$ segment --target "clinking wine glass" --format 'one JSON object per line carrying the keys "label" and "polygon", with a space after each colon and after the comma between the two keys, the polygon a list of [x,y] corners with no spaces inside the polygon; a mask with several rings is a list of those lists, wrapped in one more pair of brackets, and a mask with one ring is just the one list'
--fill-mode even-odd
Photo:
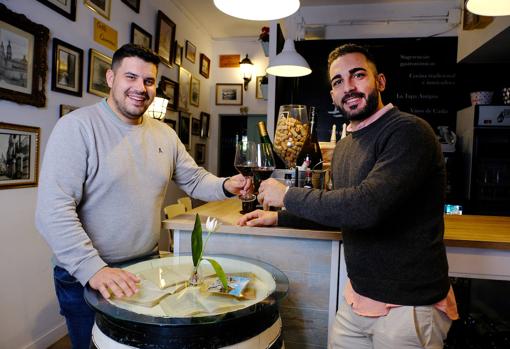
{"label": "clinking wine glass", "polygon": [[257,192],[261,181],[268,179],[271,175],[275,168],[275,162],[270,144],[266,143],[257,144],[256,159],[256,167],[253,168],[254,183],[255,187],[255,192]]}
{"label": "clinking wine glass", "polygon": [[[256,143],[249,141],[243,141],[236,143],[236,150],[234,162],[234,166],[239,173],[246,177],[250,177],[253,176],[253,170],[256,166],[257,152]],[[240,195],[239,198],[242,202],[242,209],[241,213],[246,213],[250,212],[254,210],[256,205],[256,197],[253,193],[249,193],[244,195]]]}

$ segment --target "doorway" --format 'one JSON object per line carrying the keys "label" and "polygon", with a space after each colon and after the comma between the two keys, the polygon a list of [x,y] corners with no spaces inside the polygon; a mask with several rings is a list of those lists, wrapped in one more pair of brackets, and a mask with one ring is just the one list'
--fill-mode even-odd
{"label": "doorway", "polygon": [[259,134],[257,125],[259,121],[266,121],[267,116],[262,114],[252,114],[248,115],[236,114],[219,114],[219,126],[220,124],[219,135],[218,172],[219,177],[226,177],[236,175],[238,171],[234,168],[235,146],[236,142],[241,140],[245,136],[249,141],[260,142]]}

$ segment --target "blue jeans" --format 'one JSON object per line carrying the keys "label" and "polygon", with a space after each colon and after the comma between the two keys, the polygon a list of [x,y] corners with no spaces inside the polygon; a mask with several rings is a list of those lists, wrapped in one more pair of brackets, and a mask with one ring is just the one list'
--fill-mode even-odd
{"label": "blue jeans", "polygon": [[65,317],[68,330],[68,334],[72,343],[73,349],[89,349],[91,340],[92,327],[94,323],[95,313],[86,303],[84,297],[84,287],[72,276],[64,269],[58,266],[54,266],[54,281],[57,298],[60,306],[60,314]]}

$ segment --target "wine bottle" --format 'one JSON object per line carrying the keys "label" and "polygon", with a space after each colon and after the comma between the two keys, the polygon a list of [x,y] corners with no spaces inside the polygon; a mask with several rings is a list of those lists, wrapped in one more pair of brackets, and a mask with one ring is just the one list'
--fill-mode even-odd
{"label": "wine bottle", "polygon": [[306,171],[306,173],[303,185],[304,188],[312,189],[313,188],[312,179],[312,173],[310,168],[307,168]]}
{"label": "wine bottle", "polygon": [[303,165],[303,163],[307,163],[309,168],[313,170],[322,170],[322,155],[317,137],[317,132],[316,128],[317,122],[317,115],[315,107],[311,107],[310,118],[310,131],[297,158],[296,164],[299,166]]}
{"label": "wine bottle", "polygon": [[285,169],[286,167],[284,163],[281,159],[275,152],[273,146],[273,144],[269,138],[265,122],[261,120],[258,124],[259,134],[260,138],[260,142],[270,144],[271,151],[272,151],[275,162],[275,168],[281,169]]}

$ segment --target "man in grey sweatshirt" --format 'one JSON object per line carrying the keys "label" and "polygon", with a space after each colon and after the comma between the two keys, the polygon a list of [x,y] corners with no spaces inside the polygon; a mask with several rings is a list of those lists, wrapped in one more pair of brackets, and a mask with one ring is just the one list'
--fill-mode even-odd
{"label": "man in grey sweatshirt", "polygon": [[108,299],[110,292],[117,297],[131,296],[138,291],[136,284],[139,280],[134,274],[108,265],[156,253],[161,224],[160,212],[170,178],[188,195],[204,200],[220,200],[245,191],[250,184],[240,175],[225,179],[217,177],[198,166],[188,153],[172,128],[144,114],[156,95],[156,81],[159,58],[151,51],[128,43],[116,51],[106,77],[110,92],[109,97],[94,105],[76,110],[59,120],[48,141],[40,177],[36,214],[36,226],[54,252],[54,270],[55,286],[62,314],[65,316],[73,348],[89,348],[94,315],[83,300],[83,287],[87,284]]}

